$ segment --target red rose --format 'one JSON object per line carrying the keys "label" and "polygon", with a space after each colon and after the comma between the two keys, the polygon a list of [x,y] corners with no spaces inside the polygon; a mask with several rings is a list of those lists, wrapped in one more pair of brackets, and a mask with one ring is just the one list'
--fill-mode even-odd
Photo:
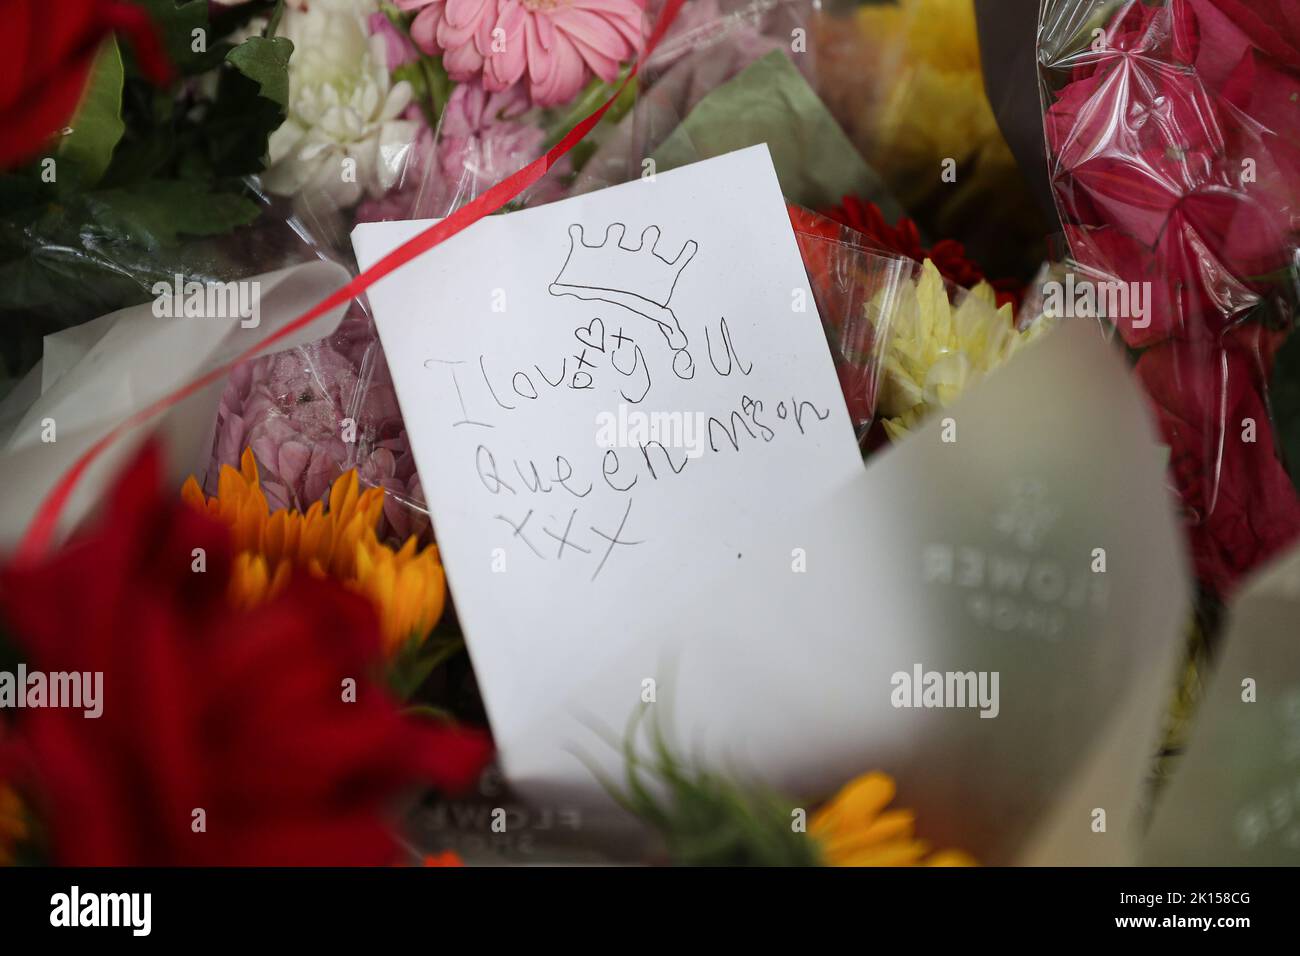
{"label": "red rose", "polygon": [[1287,70],[1255,51],[1250,51],[1235,67],[1222,88],[1221,97],[1239,110],[1242,117],[1242,134],[1232,151],[1239,176],[1244,159],[1251,161],[1253,181],[1248,191],[1269,205],[1284,228],[1300,215],[1300,70]]}
{"label": "red rose", "polygon": [[1262,366],[1269,364],[1274,344],[1265,332],[1256,346],[1248,335],[1228,338],[1228,347],[1172,340],[1144,352],[1135,370],[1152,399],[1163,438],[1171,448],[1170,470],[1185,510],[1198,579],[1221,595],[1228,595],[1244,574],[1300,537],[1300,501],[1278,455],[1263,394]]}
{"label": "red rose", "polygon": [[1271,275],[1286,265],[1294,242],[1293,220],[1300,183],[1300,142],[1296,135],[1300,81],[1256,55],[1244,39],[1234,69],[1209,82],[1199,73],[1219,38],[1206,31],[1187,0],[1174,0],[1166,7],[1130,6],[1121,11],[1108,31],[1108,47],[1085,56],[1087,69],[1077,69],[1045,116],[1045,130],[1052,157],[1052,177],[1074,257],[1088,270],[1126,282],[1151,282],[1152,307],[1148,325],[1121,315],[1114,318],[1127,343],[1138,348],[1170,337],[1213,338],[1255,306],[1269,287]]}
{"label": "red rose", "polygon": [[[32,671],[103,672],[102,715],[95,720],[69,709],[24,709],[4,737],[0,775],[18,786],[46,829],[54,863],[74,865],[381,864],[393,862],[398,851],[390,827],[394,802],[410,787],[462,788],[473,781],[490,753],[484,733],[407,719],[373,679],[382,656],[378,619],[370,603],[330,582],[307,577],[292,582],[281,597],[250,611],[235,611],[227,598],[231,547],[227,530],[173,497],[159,498],[160,455],[152,447],[138,458],[112,494],[103,524],[39,565],[0,570],[0,608]],[[355,701],[345,700],[344,683],[355,680]],[[205,832],[195,832],[196,810],[203,810]],[[206,568],[195,571],[196,549],[202,549]]]}
{"label": "red rose", "polygon": [[72,116],[85,88],[92,62],[104,39],[115,31],[129,36],[142,69],[155,83],[167,82],[170,71],[152,25],[142,8],[116,0],[58,0],[57,5],[47,0],[5,0],[3,7],[4,30],[0,34],[0,128],[5,129],[0,141],[0,169],[8,169],[35,157]]}
{"label": "red rose", "polygon": [[[1260,302],[1260,293],[1237,278],[1241,258],[1235,264],[1226,259],[1225,237],[1215,235],[1219,230],[1199,226],[1189,217],[1195,205],[1190,201],[1174,209],[1153,247],[1148,247],[1123,230],[1110,225],[1093,228],[1066,224],[1064,229],[1075,258],[1090,271],[1126,283],[1150,283],[1150,298],[1143,316],[1127,315],[1112,317],[1126,344],[1142,348],[1175,337],[1190,341],[1216,341],[1226,328]],[[1226,209],[1221,223],[1235,230],[1241,206]],[[1209,196],[1205,206],[1211,206],[1216,197]],[[1248,239],[1249,233],[1237,233]]]}
{"label": "red rose", "polygon": [[1214,89],[1219,89],[1251,48],[1258,49],[1287,67],[1300,67],[1300,0],[1176,0],[1186,23],[1188,10],[1194,13],[1195,30],[1199,44],[1195,57],[1195,66],[1202,79]]}
{"label": "red rose", "polygon": [[[1125,54],[1126,59],[1165,59],[1188,65],[1194,60],[1194,49],[1187,46],[1188,32],[1184,23],[1185,16],[1175,0],[1167,8],[1150,5],[1142,0],[1131,0],[1115,11],[1104,30],[1104,43],[1093,42],[1072,56],[1069,64],[1071,82],[1086,79],[1113,62],[1116,54]],[[1195,41],[1194,29],[1189,36]]]}

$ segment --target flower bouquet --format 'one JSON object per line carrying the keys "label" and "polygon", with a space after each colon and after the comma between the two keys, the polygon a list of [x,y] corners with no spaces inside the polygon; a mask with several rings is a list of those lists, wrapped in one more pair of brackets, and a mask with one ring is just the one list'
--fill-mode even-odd
{"label": "flower bouquet", "polygon": [[[555,862],[861,866],[1140,862],[1152,832],[1159,859],[1198,860],[1179,765],[1193,716],[1244,580],[1300,538],[1298,396],[1295,96],[1300,50],[1287,0],[1046,0],[1037,23],[1041,137],[1064,241],[1055,241],[987,100],[980,42],[999,19],[969,0],[813,4],[792,0],[120,0],[72,3],[52,33],[38,4],[18,0],[5,54],[36,68],[3,82],[0,456],[13,489],[0,514],[0,862],[75,865],[372,865]],[[1251,851],[1277,849],[1255,814]],[[657,432],[673,413],[698,431]]]}

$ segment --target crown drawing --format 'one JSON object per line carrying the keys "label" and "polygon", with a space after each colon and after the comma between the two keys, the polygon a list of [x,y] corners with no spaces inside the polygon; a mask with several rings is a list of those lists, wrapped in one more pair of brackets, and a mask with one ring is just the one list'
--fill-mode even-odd
{"label": "crown drawing", "polygon": [[695,240],[688,240],[671,260],[660,255],[656,248],[660,238],[660,229],[652,224],[642,232],[639,244],[633,247],[623,244],[626,228],[621,222],[607,226],[603,240],[595,245],[585,242],[583,227],[577,224],[569,225],[570,249],[559,274],[548,290],[553,296],[572,296],[580,299],[605,301],[645,317],[657,323],[673,350],[686,348],[687,338],[670,304],[678,279],[699,248]]}

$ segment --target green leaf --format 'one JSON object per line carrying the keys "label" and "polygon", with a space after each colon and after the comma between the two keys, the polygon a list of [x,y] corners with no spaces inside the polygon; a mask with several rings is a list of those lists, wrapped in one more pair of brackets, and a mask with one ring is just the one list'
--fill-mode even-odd
{"label": "green leaf", "polygon": [[411,85],[413,97],[416,101],[425,101],[429,94],[428,83],[423,65],[420,61],[416,60],[401,65],[391,72],[391,76],[394,82],[405,81]]}
{"label": "green leaf", "polygon": [[48,198],[48,192],[36,175],[28,175],[22,172],[0,174],[0,209],[4,210],[4,219],[9,220],[14,218],[16,212],[41,203]]}
{"label": "green leaf", "polygon": [[242,196],[231,193],[210,192],[207,184],[189,180],[149,181],[119,189],[107,190],[87,195],[86,200],[91,223],[111,237],[134,240],[149,248],[172,244],[181,236],[209,236],[222,234],[256,219],[260,210],[256,203]]}
{"label": "green leaf", "polygon": [[61,139],[57,149],[61,167],[71,167],[72,177],[64,173],[58,180],[61,187],[91,187],[99,181],[110,164],[114,149],[125,131],[125,124],[122,118],[122,95],[124,78],[123,61],[116,41],[109,38],[97,55],[86,92],[71,122],[71,131]]}
{"label": "green leaf", "polygon": [[192,133],[194,147],[181,167],[183,174],[191,176],[243,176],[259,172],[265,167],[269,137],[285,120],[289,93],[288,62],[293,50],[292,42],[284,38],[252,37],[230,51],[226,58],[231,67],[222,71],[215,100]]}
{"label": "green leaf", "polygon": [[231,50],[225,59],[245,76],[257,83],[260,95],[276,103],[283,109],[287,109],[289,98],[288,64],[293,50],[293,42],[284,37],[270,38],[255,36],[247,39]]}
{"label": "green leaf", "polygon": [[420,107],[430,125],[436,127],[438,118],[446,106],[454,86],[442,64],[441,57],[422,56],[400,66],[390,73],[394,81],[407,81],[411,86],[414,100]]}
{"label": "green leaf", "polygon": [[136,0],[138,5],[144,7],[160,33],[165,51],[173,65],[182,75],[195,75],[211,68],[220,61],[221,51],[216,37],[210,28],[207,0]]}
{"label": "green leaf", "polygon": [[743,783],[686,763],[673,752],[658,720],[651,716],[648,731],[650,753],[643,757],[636,747],[649,709],[634,710],[620,748],[624,759],[625,781],[621,789],[589,762],[597,778],[619,804],[660,835],[671,860],[678,865],[728,866],[818,865],[821,852],[815,840],[791,827],[792,802],[760,784]]}
{"label": "green leaf", "polygon": [[0,377],[20,377],[41,358],[43,336],[121,308],[149,300],[152,283],[179,273],[202,272],[225,278],[233,268],[247,272],[250,264],[237,261],[237,246],[221,247],[217,238],[177,241],[180,236],[220,235],[255,219],[261,207],[234,192],[218,190],[206,183],[147,180],[127,186],[94,191],[9,211],[0,221],[0,367]]}
{"label": "green leaf", "polygon": [[1276,426],[1276,439],[1281,456],[1288,467],[1293,484],[1300,494],[1300,330],[1293,331],[1276,355],[1272,380],[1270,384],[1270,401]]}
{"label": "green leaf", "polygon": [[424,640],[421,636],[415,635],[401,647],[387,667],[387,678],[390,689],[400,700],[409,700],[433,672],[450,658],[464,649],[463,639],[456,637],[440,641]]}

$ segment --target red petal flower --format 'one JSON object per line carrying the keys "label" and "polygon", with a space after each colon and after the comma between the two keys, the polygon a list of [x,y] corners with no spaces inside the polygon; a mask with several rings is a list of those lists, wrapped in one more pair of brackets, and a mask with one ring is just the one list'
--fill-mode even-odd
{"label": "red petal flower", "polygon": [[117,30],[130,37],[142,70],[156,83],[166,82],[171,72],[152,25],[142,8],[117,0],[58,0],[57,8],[47,0],[6,0],[4,7],[4,30],[0,32],[0,127],[5,131],[0,140],[0,169],[10,168],[34,157],[72,116],[82,95],[95,54],[106,37]]}
{"label": "red petal flower", "polygon": [[1128,6],[1108,31],[1111,47],[1088,56],[1088,69],[1060,91],[1044,122],[1053,159],[1053,181],[1075,258],[1086,268],[1114,279],[1152,283],[1151,325],[1142,329],[1120,316],[1119,328],[1129,346],[1144,346],[1170,336],[1213,339],[1256,305],[1270,283],[1269,276],[1285,266],[1294,241],[1292,224],[1300,190],[1300,138],[1295,134],[1300,78],[1279,69],[1251,48],[1248,32],[1238,31],[1231,43],[1235,61],[1231,71],[1218,71],[1223,35],[1209,30],[1199,16],[1222,17],[1216,0],[1174,0],[1165,7]]}
{"label": "red petal flower", "polygon": [[[231,547],[226,530],[172,496],[159,497],[159,452],[149,447],[112,492],[103,524],[40,565],[0,570],[0,609],[28,657],[28,670],[103,672],[102,717],[89,719],[79,709],[24,709],[0,749],[0,774],[18,785],[48,830],[55,863],[76,865],[385,864],[397,855],[388,814],[408,787],[464,788],[474,780],[490,754],[483,732],[407,720],[373,678],[382,659],[379,623],[369,602],[323,579],[293,580],[282,596],[252,611],[235,611],[227,599]],[[194,832],[195,811],[202,809],[206,830]],[[195,571],[196,549],[202,549],[207,568]],[[343,692],[348,679],[356,681],[355,701]]]}
{"label": "red petal flower", "polygon": [[[987,278],[979,266],[967,257],[964,245],[956,240],[941,239],[928,249],[923,246],[918,225],[905,215],[891,228],[877,204],[846,194],[840,205],[821,210],[821,215],[851,229],[865,237],[870,244],[886,252],[906,257],[918,262],[928,258],[948,281],[964,288],[970,288]],[[998,305],[1009,304],[1017,310],[1023,290],[1023,284],[1013,278],[990,282],[995,290]]]}
{"label": "red petal flower", "polygon": [[1181,4],[1195,13],[1200,43],[1195,62],[1198,73],[1214,89],[1220,88],[1233,70],[1252,47],[1265,53],[1287,66],[1300,67],[1300,0],[1181,0]]}
{"label": "red petal flower", "polygon": [[[1171,449],[1170,469],[1185,510],[1198,579],[1226,597],[1244,574],[1300,537],[1300,501],[1277,453],[1264,397],[1260,364],[1268,365],[1273,343],[1229,338],[1227,347],[1172,340],[1144,352],[1135,371],[1153,400],[1163,438]],[[1246,441],[1247,423],[1253,423],[1253,441]]]}

